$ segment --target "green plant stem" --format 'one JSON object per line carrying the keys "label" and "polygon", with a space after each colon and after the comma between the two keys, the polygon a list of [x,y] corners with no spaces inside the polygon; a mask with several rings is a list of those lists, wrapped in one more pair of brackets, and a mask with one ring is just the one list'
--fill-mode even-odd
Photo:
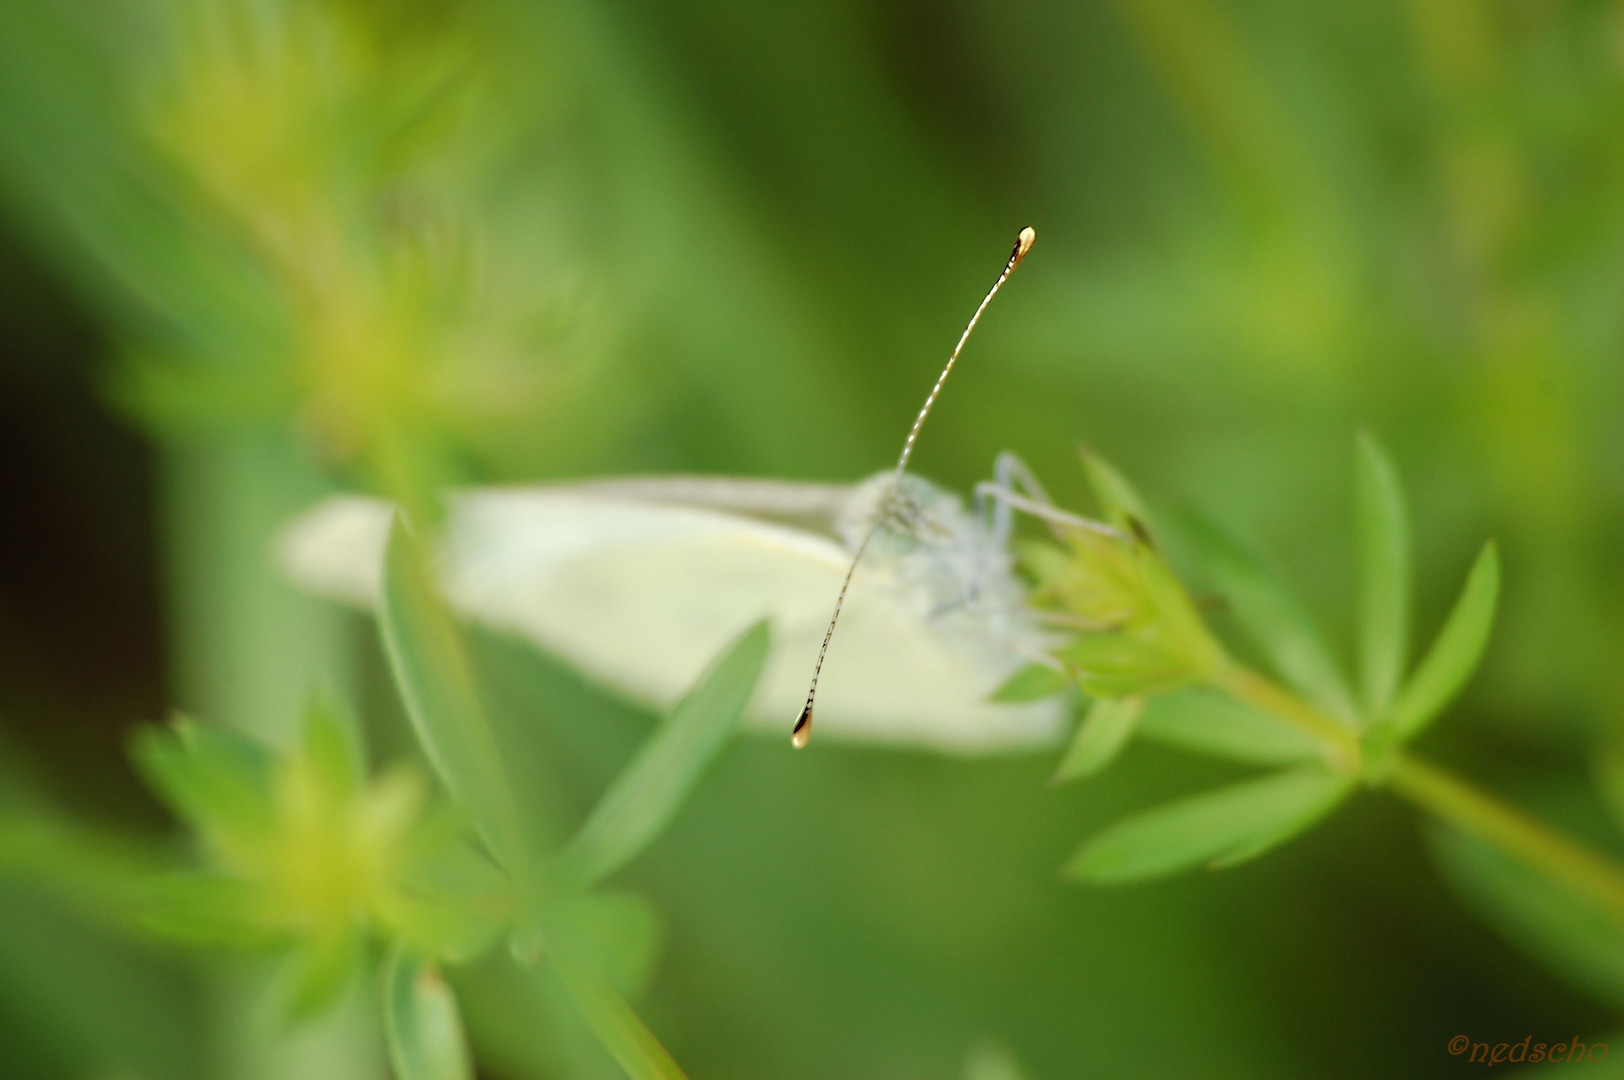
{"label": "green plant stem", "polygon": [[1365,768],[1369,757],[1357,733],[1291,691],[1242,666],[1225,661],[1210,680],[1212,686],[1315,738],[1330,766],[1345,771],[1364,771],[1367,783],[1388,788],[1440,820],[1491,843],[1524,864],[1597,903],[1605,911],[1624,923],[1624,867],[1510,804],[1448,772],[1397,749],[1379,755],[1374,768]]}
{"label": "green plant stem", "polygon": [[1221,662],[1209,681],[1213,687],[1307,734],[1316,740],[1328,764],[1339,772],[1358,774],[1361,770],[1364,755],[1357,734],[1345,725],[1290,691],[1244,667],[1227,660]]}
{"label": "green plant stem", "polygon": [[1499,847],[1527,865],[1569,885],[1573,890],[1594,900],[1615,917],[1624,922],[1624,868],[1560,832],[1444,770],[1402,752],[1395,752],[1387,762],[1386,783],[1393,791],[1441,819]]}

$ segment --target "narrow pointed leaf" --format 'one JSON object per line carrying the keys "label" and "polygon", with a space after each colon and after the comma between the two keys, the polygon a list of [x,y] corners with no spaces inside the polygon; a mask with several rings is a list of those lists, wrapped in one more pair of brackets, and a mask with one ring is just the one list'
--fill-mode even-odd
{"label": "narrow pointed leaf", "polygon": [[1498,597],[1500,574],[1497,550],[1492,542],[1485,546],[1470,572],[1462,592],[1438,637],[1395,701],[1389,716],[1401,738],[1412,738],[1450,702],[1465,683],[1480,660],[1492,628]]}
{"label": "narrow pointed leaf", "polygon": [[1018,704],[1045,699],[1063,691],[1070,685],[1070,680],[1063,670],[1050,664],[1032,663],[1017,670],[990,696],[989,701],[1006,704]]}
{"label": "narrow pointed leaf", "polygon": [[1119,753],[1131,736],[1144,704],[1143,698],[1098,699],[1094,702],[1064,756],[1054,778],[1057,783],[1091,775],[1105,768]]}
{"label": "narrow pointed leaf", "polygon": [[1113,824],[1085,844],[1065,868],[1070,877],[1098,884],[1116,884],[1150,879],[1237,857],[1251,856],[1285,841],[1314,822],[1351,788],[1349,779],[1316,767],[1301,767],[1175,802]]}
{"label": "narrow pointed leaf", "polygon": [[1284,679],[1323,708],[1350,722],[1357,714],[1353,698],[1340,667],[1304,606],[1263,562],[1211,522],[1192,514],[1185,514],[1180,533],[1214,587],[1224,596],[1241,624]]}
{"label": "narrow pointed leaf", "polygon": [[1359,651],[1361,682],[1365,707],[1371,716],[1381,716],[1390,703],[1402,676],[1409,642],[1411,546],[1408,516],[1397,470],[1377,441],[1365,432],[1358,439],[1357,478],[1358,529],[1361,564]]}
{"label": "narrow pointed leaf", "polygon": [[292,934],[274,899],[257,883],[204,870],[162,873],[141,884],[134,895],[135,920],[149,932],[176,941],[223,948],[260,949],[283,943]]}
{"label": "narrow pointed leaf", "polygon": [[382,967],[380,992],[386,1041],[396,1080],[473,1080],[474,1072],[454,994],[438,973],[426,967],[397,947],[388,954]]}
{"label": "narrow pointed leaf", "polygon": [[1135,730],[1144,737],[1191,752],[1259,765],[1275,765],[1318,760],[1321,751],[1312,737],[1228,696],[1196,686],[1149,698]]}
{"label": "narrow pointed leaf", "polygon": [[686,1076],[665,1048],[626,1002],[605,979],[587,972],[556,948],[547,952],[548,959],[601,1043],[625,1071],[630,1080],[686,1080]]}
{"label": "narrow pointed leaf", "polygon": [[474,687],[462,643],[430,577],[421,549],[397,516],[390,530],[378,611],[380,630],[396,683],[417,736],[435,770],[502,864],[517,877],[524,877],[529,857],[500,753]]}
{"label": "narrow pointed leaf", "polygon": [[338,1001],[349,987],[362,956],[361,940],[357,927],[335,927],[328,933],[304,942],[293,952],[289,968],[290,982],[285,1010],[286,1018],[294,1023],[318,1016]]}
{"label": "narrow pointed leaf", "polygon": [[745,632],[664,720],[600,801],[560,858],[559,871],[587,884],[599,881],[630,861],[667,827],[705,773],[737,733],[742,715],[766,659],[769,637],[767,623],[760,622]]}
{"label": "narrow pointed leaf", "polygon": [[1086,477],[1101,508],[1116,525],[1125,526],[1132,520],[1148,528],[1151,523],[1145,504],[1130,482],[1106,460],[1092,451],[1085,450],[1082,455]]}
{"label": "narrow pointed leaf", "polygon": [[335,800],[344,800],[352,797],[360,790],[364,781],[365,771],[358,724],[330,694],[322,693],[313,698],[306,707],[303,724],[303,752],[308,759],[324,791]]}
{"label": "narrow pointed leaf", "polygon": [[267,749],[235,731],[178,716],[169,727],[146,726],[138,730],[130,748],[133,760],[151,787],[179,817],[213,840],[237,852],[251,851],[265,841],[274,827],[271,793],[271,759]]}
{"label": "narrow pointed leaf", "polygon": [[13,813],[0,809],[0,878],[24,880],[46,889],[53,898],[102,924],[124,928],[139,915],[138,900],[146,894],[150,881],[173,869],[173,852],[155,838],[141,837],[64,819],[45,809]]}
{"label": "narrow pointed leaf", "polygon": [[1146,600],[1154,614],[1157,639],[1171,652],[1176,653],[1193,678],[1204,678],[1212,671],[1221,653],[1185,588],[1159,551],[1147,545],[1135,543],[1133,550],[1133,559]]}
{"label": "narrow pointed leaf", "polygon": [[1210,865],[1211,869],[1227,869],[1252,860],[1280,846],[1311,827],[1327,814],[1354,790],[1357,782],[1354,777],[1332,774],[1332,778],[1320,784],[1318,798],[1305,797],[1294,812],[1283,814],[1272,826],[1261,829],[1248,840],[1214,858]]}
{"label": "narrow pointed leaf", "polygon": [[1056,653],[1085,692],[1096,698],[1124,697],[1170,689],[1190,680],[1194,675],[1184,658],[1156,641],[1128,633],[1108,632],[1082,634]]}

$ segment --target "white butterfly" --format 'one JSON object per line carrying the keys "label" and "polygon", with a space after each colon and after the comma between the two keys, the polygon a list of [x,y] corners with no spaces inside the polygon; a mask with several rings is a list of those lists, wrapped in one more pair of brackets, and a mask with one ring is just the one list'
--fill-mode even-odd
{"label": "white butterfly", "polygon": [[[1017,668],[1042,652],[1045,637],[1023,608],[1007,551],[1008,515],[972,515],[959,498],[933,484],[888,471],[855,486],[692,477],[611,480],[565,486],[478,490],[452,495],[437,569],[450,606],[471,620],[525,637],[615,691],[658,710],[672,706],[727,643],[762,616],[772,619],[773,648],[746,717],[780,736],[804,698],[808,663],[825,633],[830,603],[863,536],[876,519],[881,524],[853,580],[846,616],[829,649],[827,674],[818,701],[818,728],[825,736],[970,753],[1049,745],[1060,737],[1066,719],[1062,703],[992,704],[986,698]],[[319,504],[287,528],[278,545],[282,564],[295,582],[321,595],[369,608],[376,598],[392,508],[384,501],[340,496]]]}

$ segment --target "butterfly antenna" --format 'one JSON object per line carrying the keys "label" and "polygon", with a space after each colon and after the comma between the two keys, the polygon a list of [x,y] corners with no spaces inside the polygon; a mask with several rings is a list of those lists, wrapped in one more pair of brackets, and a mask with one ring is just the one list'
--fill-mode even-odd
{"label": "butterfly antenna", "polygon": [[[918,435],[956,363],[963,348],[986,309],[1016,268],[1030,251],[1035,241],[1035,230],[1028,226],[1022,230],[1002,271],[969,320],[909,431],[881,506],[896,493],[916,444]],[[856,568],[883,519],[883,513],[876,515],[857,547],[842,583],[814,668],[805,704],[792,730],[791,743],[797,749],[805,748],[810,739],[815,698],[822,667],[850,584]]]}

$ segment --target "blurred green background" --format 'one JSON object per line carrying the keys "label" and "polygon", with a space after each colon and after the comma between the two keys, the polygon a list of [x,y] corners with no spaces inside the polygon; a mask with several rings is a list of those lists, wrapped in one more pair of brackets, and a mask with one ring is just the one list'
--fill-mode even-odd
{"label": "blurred green background", "polygon": [[[887,465],[953,339],[1022,225],[1039,229],[1037,250],[987,320],[921,442],[916,470],[965,491],[1013,448],[1064,503],[1082,499],[1078,445],[1100,448],[1161,505],[1194,504],[1269,550],[1344,644],[1352,639],[1351,449],[1360,425],[1381,433],[1407,477],[1418,539],[1419,635],[1437,625],[1482,537],[1500,539],[1508,578],[1503,613],[1482,673],[1427,749],[1582,832],[1599,830],[1587,763],[1624,726],[1624,178],[1624,4],[1430,0],[1301,5],[1262,0],[786,5],[309,0],[13,0],[0,11],[0,807],[51,807],[161,835],[166,821],[124,764],[128,730],[177,707],[284,742],[312,678],[344,687],[385,753],[408,747],[370,623],[293,594],[270,573],[264,545],[274,527],[327,490],[370,490],[419,501],[445,485],[659,471],[850,481]],[[1050,755],[964,761],[831,745],[797,758],[779,741],[745,740],[627,881],[660,907],[667,947],[640,1011],[693,1077],[951,1078],[988,1039],[1008,1049],[1031,1077],[1430,1076],[1470,1069],[1444,1051],[1448,1038],[1605,1037],[1624,1000],[1583,992],[1480,924],[1433,869],[1410,810],[1375,796],[1261,864],[1115,892],[1063,885],[1055,870],[1083,834],[1131,809],[1233,774],[1147,745],[1091,784],[1049,789]],[[136,944],[30,884],[0,883],[0,1075],[23,1077],[378,1076],[382,1067],[362,1006],[296,1033],[258,1027],[239,974]],[[535,741],[530,781],[566,818],[587,808],[650,724],[522,645],[479,637],[480,679]],[[542,1032],[476,971],[463,993],[484,1076],[614,1075],[564,1032]]]}

